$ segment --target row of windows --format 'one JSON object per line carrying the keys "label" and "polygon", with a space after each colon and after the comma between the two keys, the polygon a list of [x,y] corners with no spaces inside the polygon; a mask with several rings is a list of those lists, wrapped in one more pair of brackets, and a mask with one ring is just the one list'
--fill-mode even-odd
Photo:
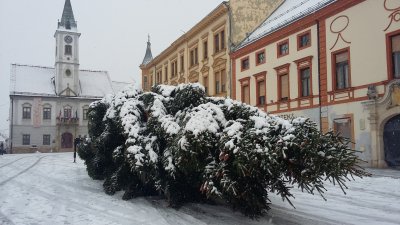
{"label": "row of windows", "polygon": [[[350,80],[350,53],[348,49],[344,49],[337,52],[333,54],[333,75],[334,90],[343,90],[351,87]],[[308,97],[312,95],[312,85],[311,66],[299,66],[298,70],[299,90],[299,97]],[[287,69],[283,72],[278,74],[278,101],[286,101],[290,99],[290,93],[289,70],[289,65],[287,65]],[[242,93],[244,93],[242,100],[243,102],[248,103],[250,102],[250,97],[249,88],[247,84],[242,85]],[[266,92],[260,92],[257,96],[257,105],[263,105],[265,102],[265,96],[259,95]],[[260,89],[259,85],[262,84],[258,84],[257,88]],[[311,61],[306,64],[310,65]],[[299,65],[303,63],[299,63]]]}
{"label": "row of windows", "polygon": [[[30,145],[31,143],[31,139],[30,141],[31,137],[30,134],[23,134],[22,139],[22,144],[25,145]],[[51,143],[51,135],[49,134],[45,134],[44,133],[42,141],[43,140],[42,144],[45,145],[49,146]]]}
{"label": "row of windows", "polygon": [[[223,30],[214,35],[214,55],[220,52],[225,51],[226,47],[225,40],[225,31]],[[171,62],[171,68],[169,69],[167,63],[164,67],[164,80],[167,81],[168,79],[168,74],[170,73],[172,78],[178,76],[178,60],[176,59]],[[189,50],[189,67],[193,67],[199,64],[199,50],[197,45]],[[208,41],[204,39],[203,44],[203,60],[207,60],[209,56],[208,49]],[[155,80],[157,84],[162,84],[162,70],[157,70]],[[185,69],[184,63],[184,57],[182,54],[179,58],[179,62],[180,72],[183,73]],[[147,89],[147,83],[148,81],[146,77],[144,79],[144,88]]]}
{"label": "row of windows", "polygon": [[[25,106],[23,107],[23,111],[22,118],[25,119],[31,119],[31,110],[32,112],[31,106]],[[63,114],[61,114],[61,110],[59,117],[67,118],[71,118],[73,117],[72,112],[72,108],[65,107],[63,111]],[[43,120],[51,120],[51,108],[45,108],[47,107],[43,108]],[[88,115],[88,110],[89,109],[86,108],[82,109],[83,116],[83,120],[87,120],[88,118],[87,113]]]}
{"label": "row of windows", "polygon": [[[311,46],[311,33],[312,32],[308,31],[306,32],[298,35],[297,38],[298,50],[301,50]],[[287,39],[277,44],[277,58],[282,57],[289,54],[289,40]],[[261,51],[256,53],[256,66],[265,63],[266,60],[265,51]],[[249,69],[250,67],[249,57],[246,57],[241,60],[241,70],[243,71]]]}

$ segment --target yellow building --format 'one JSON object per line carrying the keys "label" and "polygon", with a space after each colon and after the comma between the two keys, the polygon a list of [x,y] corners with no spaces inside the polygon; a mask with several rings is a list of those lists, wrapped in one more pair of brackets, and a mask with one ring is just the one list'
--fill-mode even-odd
{"label": "yellow building", "polygon": [[260,0],[232,0],[229,2],[223,2],[186,33],[179,38],[157,56],[153,58],[151,52],[150,39],[147,45],[147,50],[143,61],[140,67],[142,71],[142,90],[149,91],[152,85],[161,84],[176,85],[182,83],[192,83],[199,82],[205,86],[207,94],[211,96],[218,96],[227,97],[231,96],[231,64],[229,54],[236,44],[243,40],[248,32],[253,31],[269,13],[273,11],[283,0],[274,0],[270,1]]}
{"label": "yellow building", "polygon": [[321,130],[326,131],[332,129],[351,139],[355,143],[351,146],[360,151],[360,157],[373,167],[400,166],[400,24],[397,19],[400,14],[400,2],[384,0],[285,0],[266,20],[239,45],[231,55],[232,65],[232,98],[240,100],[286,118],[301,116],[309,117],[320,125]]}

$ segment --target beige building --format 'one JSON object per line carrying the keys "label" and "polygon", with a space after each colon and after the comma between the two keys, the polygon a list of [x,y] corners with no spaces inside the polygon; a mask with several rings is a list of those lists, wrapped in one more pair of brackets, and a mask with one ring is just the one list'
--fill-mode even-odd
{"label": "beige building", "polygon": [[232,0],[228,2],[223,2],[203,19],[187,32],[176,40],[166,49],[153,59],[150,46],[150,40],[148,43],[145,57],[140,67],[142,71],[142,88],[146,91],[150,90],[151,86],[158,84],[163,84],[176,85],[180,83],[193,83],[198,82],[204,85],[209,96],[231,96],[232,90],[231,70],[230,51],[237,44],[245,38],[247,33],[253,31],[269,13],[273,11],[283,0],[264,1],[258,0]]}
{"label": "beige building", "polygon": [[264,22],[241,43],[231,55],[232,65],[232,98],[237,99],[283,117],[306,116],[317,122],[323,131],[334,130],[351,139],[355,143],[351,146],[360,151],[359,155],[372,167],[400,167],[400,24],[397,18],[400,12],[400,3],[395,1],[379,0],[285,0]]}

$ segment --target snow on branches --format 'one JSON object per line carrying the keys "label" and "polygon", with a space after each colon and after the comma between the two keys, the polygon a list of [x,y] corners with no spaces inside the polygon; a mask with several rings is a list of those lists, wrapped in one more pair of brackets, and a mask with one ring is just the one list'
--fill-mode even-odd
{"label": "snow on branches", "polygon": [[318,131],[315,123],[305,118],[298,118],[287,120],[266,113],[254,107],[229,99],[207,97],[202,86],[198,84],[183,84],[176,87],[161,85],[153,87],[152,92],[145,93],[135,89],[129,89],[91,104],[89,110],[89,138],[79,146],[79,155],[85,160],[89,175],[95,179],[105,179],[104,186],[106,193],[112,194],[120,190],[125,191],[124,199],[141,196],[161,194],[166,197],[171,206],[179,206],[189,201],[214,200],[219,198],[251,217],[259,216],[269,208],[268,193],[277,193],[290,202],[291,189],[295,184],[304,191],[311,193],[317,192],[323,196],[324,184],[327,180],[338,184],[344,189],[348,175],[361,177],[369,175],[358,166],[359,159],[355,156],[355,151],[348,148],[347,140],[331,132],[324,134]]}

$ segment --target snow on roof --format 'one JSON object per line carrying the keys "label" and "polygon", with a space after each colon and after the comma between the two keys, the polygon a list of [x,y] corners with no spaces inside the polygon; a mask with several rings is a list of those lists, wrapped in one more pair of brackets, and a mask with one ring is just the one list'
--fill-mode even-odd
{"label": "snow on roof", "polygon": [[263,23],[240,44],[237,49],[239,49],[275,31],[292,23],[313,13],[338,0],[285,0]]}
{"label": "snow on roof", "polygon": [[54,68],[47,67],[33,66],[26,65],[12,64],[11,73],[11,83],[10,92],[13,94],[26,94],[54,96],[56,95],[55,90],[54,84],[52,83],[52,79],[55,75],[55,71]]}
{"label": "snow on roof", "polygon": [[[57,96],[54,83],[55,72],[55,68],[28,65],[12,64],[11,71],[11,81],[10,94],[17,95],[51,96]],[[80,91],[79,95],[85,97],[103,97],[107,94],[114,93],[112,83],[108,74],[106,71],[100,71],[80,70],[79,78],[80,82]]]}
{"label": "snow on roof", "polygon": [[114,93],[111,81],[109,76],[107,72],[105,71],[98,71],[80,70],[79,77],[81,89],[81,96],[90,96],[103,97],[108,94]]}
{"label": "snow on roof", "polygon": [[125,90],[126,87],[132,85],[133,87],[133,84],[126,82],[124,82],[112,81],[112,85],[114,92],[115,93],[119,92],[123,90]]}

